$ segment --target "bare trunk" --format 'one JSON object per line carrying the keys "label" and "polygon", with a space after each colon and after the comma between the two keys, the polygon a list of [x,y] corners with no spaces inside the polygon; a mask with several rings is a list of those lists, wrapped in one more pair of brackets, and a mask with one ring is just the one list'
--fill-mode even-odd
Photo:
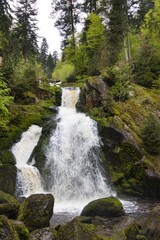
{"label": "bare trunk", "polygon": [[128,43],[128,57],[130,61],[131,59],[131,49],[130,40],[129,33],[127,34],[128,36],[127,35]]}
{"label": "bare trunk", "polygon": [[124,47],[125,59],[127,63],[129,59],[128,55],[127,46],[126,37],[124,33],[123,34],[123,45]]}

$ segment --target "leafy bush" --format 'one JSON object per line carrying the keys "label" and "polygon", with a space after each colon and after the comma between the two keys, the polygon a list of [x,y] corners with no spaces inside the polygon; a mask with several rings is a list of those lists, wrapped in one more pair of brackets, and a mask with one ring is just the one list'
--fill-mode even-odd
{"label": "leafy bush", "polygon": [[63,82],[68,80],[68,81],[73,78],[74,73],[75,69],[74,65],[66,62],[61,62],[59,61],[55,69],[55,70],[52,75],[53,79],[57,81],[61,81]]}
{"label": "leafy bush", "polygon": [[129,84],[128,80],[127,82],[122,81],[121,83],[121,81],[117,81],[113,87],[112,88],[111,93],[113,97],[116,101],[124,101],[128,99],[129,95]]}
{"label": "leafy bush", "polygon": [[145,148],[147,152],[151,154],[156,155],[160,154],[160,124],[158,120],[151,114],[146,120],[142,128],[141,135],[143,142]]}
{"label": "leafy bush", "polygon": [[0,73],[0,128],[5,129],[10,119],[10,114],[8,108],[9,106],[12,102],[13,99],[10,95],[9,97],[10,90],[7,86],[7,85],[3,80],[3,75],[4,74]]}

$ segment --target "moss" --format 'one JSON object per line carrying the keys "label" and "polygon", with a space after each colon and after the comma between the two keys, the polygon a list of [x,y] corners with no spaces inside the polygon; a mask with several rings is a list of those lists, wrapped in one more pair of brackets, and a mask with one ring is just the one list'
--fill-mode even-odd
{"label": "moss", "polygon": [[28,240],[29,238],[29,232],[27,228],[24,224],[24,223],[16,221],[10,221],[14,229],[17,233],[18,236],[20,240]]}
{"label": "moss", "polygon": [[139,231],[138,226],[134,223],[131,224],[126,227],[125,226],[124,232],[126,236],[126,238],[127,240],[131,240],[136,239],[137,234],[138,236]]}
{"label": "moss", "polygon": [[14,156],[11,151],[5,150],[6,151],[1,151],[0,154],[0,163],[3,164],[8,164],[15,165],[16,164],[16,160]]}
{"label": "moss", "polygon": [[107,217],[114,216],[112,217],[124,215],[124,211],[123,207],[121,203],[117,198],[113,197],[109,197],[107,198],[103,198],[95,200],[86,205],[82,211],[81,216],[88,216],[92,217],[97,216],[103,216]]}

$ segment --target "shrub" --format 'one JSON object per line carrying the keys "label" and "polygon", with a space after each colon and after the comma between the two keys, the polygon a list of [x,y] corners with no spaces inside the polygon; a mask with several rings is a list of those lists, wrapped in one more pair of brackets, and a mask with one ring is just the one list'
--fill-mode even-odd
{"label": "shrub", "polygon": [[141,135],[143,141],[144,147],[148,153],[155,155],[156,155],[160,154],[160,124],[156,118],[155,118],[151,113],[145,121],[142,128]]}

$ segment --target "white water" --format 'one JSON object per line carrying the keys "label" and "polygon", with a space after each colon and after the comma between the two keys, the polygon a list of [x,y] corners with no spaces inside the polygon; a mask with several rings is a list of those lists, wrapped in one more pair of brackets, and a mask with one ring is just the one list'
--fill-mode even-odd
{"label": "white water", "polygon": [[28,196],[34,193],[43,192],[42,184],[41,182],[41,178],[38,169],[31,165],[27,163],[31,154],[33,150],[37,144],[41,134],[42,128],[36,125],[32,125],[27,131],[22,134],[21,139],[18,143],[14,144],[11,150],[14,155],[15,155],[16,161],[16,165],[18,169],[17,178],[17,193],[23,196]]}
{"label": "white water", "polygon": [[101,168],[99,152],[100,148],[100,140],[98,135],[96,122],[91,119],[83,113],[76,113],[75,104],[77,103],[79,95],[79,88],[74,89],[66,88],[62,88],[62,105],[59,109],[59,113],[57,117],[57,128],[53,132],[46,152],[47,162],[47,168],[51,170],[50,190],[53,194],[56,201],[56,210],[60,210],[63,208],[73,209],[82,208],[85,204],[94,199],[102,197],[106,197],[111,195],[111,188],[107,185],[105,176],[101,173]]}

